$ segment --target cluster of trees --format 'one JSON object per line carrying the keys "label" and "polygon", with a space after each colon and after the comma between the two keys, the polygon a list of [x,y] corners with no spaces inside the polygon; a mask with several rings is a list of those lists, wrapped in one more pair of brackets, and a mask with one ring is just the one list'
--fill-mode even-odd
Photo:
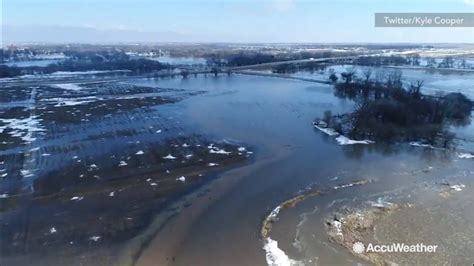
{"label": "cluster of trees", "polygon": [[[414,53],[403,56],[398,55],[386,56],[366,56],[360,57],[354,60],[354,63],[358,65],[371,66],[396,65],[404,65],[421,66],[421,57],[418,53]],[[446,56],[439,63],[435,58],[431,57],[426,59],[426,66],[433,68],[453,68],[457,67],[463,69],[468,69],[472,67],[467,61],[466,59],[461,59],[457,60],[451,56]]]}
{"label": "cluster of trees", "polygon": [[[396,55],[392,55],[390,56],[366,56],[360,57],[354,60],[354,63],[358,65],[371,66],[393,65],[404,65],[411,64],[412,60],[413,59],[408,59],[407,57]],[[418,56],[418,60],[419,62],[419,58]]]}
{"label": "cluster of trees", "polygon": [[400,72],[389,73],[383,82],[371,80],[369,75],[362,78],[357,78],[355,72],[348,71],[341,75],[345,81],[335,84],[335,96],[350,98],[357,102],[356,110],[352,113],[347,115],[330,117],[325,115],[326,122],[337,130],[347,131],[341,133],[346,134],[354,138],[367,138],[388,141],[403,141],[424,140],[430,143],[446,147],[452,138],[452,134],[446,131],[446,125],[465,125],[469,123],[472,110],[474,106],[473,102],[461,93],[451,93],[444,96],[428,96],[421,93],[423,81],[417,81],[406,88],[402,85]]}
{"label": "cluster of trees", "polygon": [[319,62],[305,62],[303,63],[296,63],[280,64],[272,68],[272,72],[275,73],[294,73],[298,71],[307,71],[312,72],[319,71],[323,71],[328,67],[327,63]]}
{"label": "cluster of trees", "polygon": [[260,53],[244,53],[243,52],[233,55],[231,55],[227,58],[226,59],[229,66],[241,66],[258,64],[272,62],[279,61],[278,57],[272,54]]}
{"label": "cluster of trees", "polygon": [[116,53],[94,53],[88,52],[84,53],[80,52],[75,52],[70,54],[71,58],[43,67],[36,66],[24,67],[9,66],[1,65],[0,68],[0,78],[13,77],[26,74],[49,74],[58,71],[77,71],[100,70],[129,70],[137,73],[148,72],[165,69],[171,69],[170,65],[147,59],[131,59],[126,54],[118,52]]}

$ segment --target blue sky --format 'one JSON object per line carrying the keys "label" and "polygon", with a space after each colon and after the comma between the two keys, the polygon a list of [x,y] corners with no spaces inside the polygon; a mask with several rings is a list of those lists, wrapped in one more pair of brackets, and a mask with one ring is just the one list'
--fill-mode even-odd
{"label": "blue sky", "polygon": [[81,27],[102,30],[121,30],[143,32],[167,32],[178,33],[188,37],[190,41],[260,42],[470,42],[474,42],[474,28],[448,28],[373,28],[374,12],[474,12],[474,0],[362,0],[358,1],[352,0],[216,0],[82,0],[2,0],[2,24],[10,26],[48,26]]}

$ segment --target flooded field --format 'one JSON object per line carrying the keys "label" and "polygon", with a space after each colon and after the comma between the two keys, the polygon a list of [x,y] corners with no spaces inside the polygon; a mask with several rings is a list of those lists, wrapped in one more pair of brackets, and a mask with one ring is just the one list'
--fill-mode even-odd
{"label": "flooded field", "polygon": [[314,72],[302,71],[290,75],[305,78],[313,78],[321,80],[329,80],[329,69],[333,69],[338,74],[352,69],[356,71],[357,77],[364,78],[364,72],[368,69],[372,69],[372,78],[376,77],[377,73],[382,73],[386,75],[394,71],[401,71],[403,80],[407,86],[408,85],[419,80],[424,81],[423,92],[425,93],[434,95],[440,93],[461,92],[474,99],[474,90],[471,85],[474,84],[474,72],[471,70],[435,69],[422,69],[398,67],[372,67],[348,65],[331,65],[327,67],[326,71],[312,71]]}
{"label": "flooded field", "polygon": [[[392,145],[377,143],[347,145],[313,127],[312,121],[329,110],[336,114],[353,111],[355,103],[335,96],[331,85],[276,78],[241,75],[199,76],[186,79],[131,79],[123,82],[25,87],[2,87],[0,91],[0,167],[1,255],[9,265],[22,265],[33,260],[42,265],[76,265],[98,263],[105,265],[264,265],[313,265],[369,263],[371,259],[353,253],[350,248],[354,239],[364,243],[421,242],[439,246],[439,252],[432,256],[413,254],[408,258],[399,254],[383,256],[376,261],[392,261],[402,264],[410,261],[439,264],[446,261],[462,264],[474,262],[471,250],[474,245],[472,218],[472,195],[474,168],[472,156],[474,135],[471,125],[455,129],[461,138],[456,150],[438,150],[425,146],[403,143]],[[404,74],[407,80],[424,79],[427,89],[464,92],[472,99],[474,73],[444,75],[408,70]],[[273,213],[271,230],[262,238],[262,223],[281,203],[296,197],[296,201]],[[350,227],[349,217],[354,213],[373,218],[368,227]],[[391,212],[383,213],[389,204],[401,206]],[[405,216],[414,222],[407,224]],[[373,209],[381,213],[375,217]]]}

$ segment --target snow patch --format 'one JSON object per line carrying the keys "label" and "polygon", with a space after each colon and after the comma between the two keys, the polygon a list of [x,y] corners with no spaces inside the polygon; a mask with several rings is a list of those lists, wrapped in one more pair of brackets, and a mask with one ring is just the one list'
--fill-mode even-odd
{"label": "snow patch", "polygon": [[[18,119],[12,118],[14,119],[1,119],[0,117],[0,122],[4,124],[3,126],[0,126],[0,133],[7,133],[14,137],[21,138],[24,142],[29,143],[34,141],[37,139],[33,135],[38,132],[44,132],[45,130],[39,122],[43,120],[38,118],[38,116],[31,116],[27,118]],[[5,131],[10,128],[9,132]]]}
{"label": "snow patch", "polygon": [[458,156],[459,158],[464,159],[472,159],[474,158],[474,154],[468,153],[459,153]]}
{"label": "snow patch", "polygon": [[232,153],[230,152],[228,152],[223,149],[213,148],[209,150],[209,153],[216,154],[223,154],[228,155]]}
{"label": "snow patch", "polygon": [[420,142],[410,142],[409,145],[416,147],[420,147],[432,149],[436,149],[435,147],[429,144],[424,144]]}
{"label": "snow patch", "polygon": [[463,184],[461,184],[457,185],[453,185],[449,187],[455,191],[459,192],[463,190],[464,187],[465,189],[465,185]]}
{"label": "snow patch", "polygon": [[166,155],[168,156],[163,157],[163,159],[171,160],[175,160],[177,158],[175,157],[170,154]]}
{"label": "snow patch", "polygon": [[78,91],[84,89],[76,84],[56,84],[55,86],[61,89],[66,90]]}
{"label": "snow patch", "polygon": [[83,197],[81,196],[75,196],[70,199],[72,201],[79,201],[83,199]]}
{"label": "snow patch", "polygon": [[335,139],[341,145],[346,145],[363,144],[372,144],[376,142],[369,140],[353,140],[346,137],[342,135],[341,135]]}
{"label": "snow patch", "polygon": [[101,236],[93,236],[88,239],[96,242],[101,239]]}
{"label": "snow patch", "polygon": [[330,136],[338,136],[339,134],[339,133],[335,131],[335,130],[331,128],[327,128],[319,126],[315,124],[314,123],[314,127],[326,134]]}

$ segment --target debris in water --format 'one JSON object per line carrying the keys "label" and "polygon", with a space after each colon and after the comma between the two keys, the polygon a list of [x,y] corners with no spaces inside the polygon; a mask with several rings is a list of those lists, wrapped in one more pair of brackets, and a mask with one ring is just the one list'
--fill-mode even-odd
{"label": "debris in water", "polygon": [[183,182],[187,181],[185,180],[187,179],[183,176],[180,177],[175,180],[177,180]]}

